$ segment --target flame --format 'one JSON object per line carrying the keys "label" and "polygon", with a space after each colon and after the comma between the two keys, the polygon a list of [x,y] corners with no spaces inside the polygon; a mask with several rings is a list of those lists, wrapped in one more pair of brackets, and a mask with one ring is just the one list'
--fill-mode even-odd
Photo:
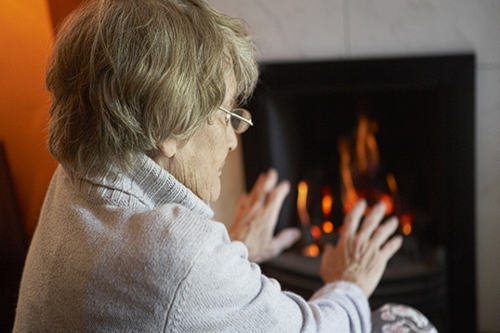
{"label": "flame", "polygon": [[310,229],[310,231],[314,239],[317,240],[321,237],[321,230],[318,226],[314,225],[312,225]]}
{"label": "flame", "polygon": [[325,221],[322,226],[323,232],[326,232],[324,233],[329,234],[333,232],[334,228],[334,227],[333,223],[329,221]]}
{"label": "flame", "polygon": [[308,184],[304,181],[301,181],[298,185],[297,207],[299,219],[302,225],[306,226],[310,225],[311,221],[310,217],[307,211]]}
{"label": "flame", "polygon": [[325,220],[322,225],[322,229],[326,234],[330,234],[333,230],[334,228],[333,224],[329,220],[331,216],[332,209],[333,203],[334,198],[329,187],[324,187],[322,192],[323,192],[322,206],[323,216]]}
{"label": "flame", "polygon": [[344,208],[344,213],[348,213],[359,199],[355,189],[352,177],[351,166],[351,156],[350,152],[349,143],[346,138],[341,138],[338,144],[338,148],[340,156],[340,169],[342,184],[341,198]]}
{"label": "flame", "polygon": [[412,231],[413,227],[413,223],[414,217],[413,213],[409,213],[399,216],[401,230],[404,235],[409,235]]}
{"label": "flame", "polygon": [[303,253],[305,256],[310,257],[316,257],[319,255],[320,251],[319,247],[315,244],[311,244],[311,245],[305,248],[304,247]]}
{"label": "flame", "polygon": [[396,180],[393,174],[391,173],[389,173],[386,177],[386,179],[389,189],[391,193],[391,194],[395,195],[397,192],[397,185]]}
{"label": "flame", "polygon": [[393,199],[387,194],[382,194],[380,201],[383,202],[386,208],[385,213],[385,215],[388,215],[392,213],[393,209]]}
{"label": "flame", "polygon": [[333,201],[333,197],[332,194],[328,193],[324,195],[322,201],[322,207],[323,215],[325,219],[329,219],[331,215]]}
{"label": "flame", "polygon": [[[347,138],[340,138],[338,145],[340,160],[341,192],[341,199],[343,206],[344,213],[348,213],[353,207],[360,197],[366,198],[370,205],[364,214],[369,214],[371,210],[371,206],[376,201],[382,201],[386,207],[386,215],[391,214],[394,210],[394,198],[397,192],[397,184],[393,174],[387,174],[386,179],[390,193],[384,193],[372,187],[375,183],[373,179],[377,172],[380,162],[380,154],[375,135],[378,130],[378,124],[365,116],[361,116],[358,121],[355,133],[355,141],[353,151],[351,153],[351,144]],[[364,184],[365,187],[357,188],[354,184],[356,180]]]}
{"label": "flame", "polygon": [[369,172],[371,174],[375,171],[379,164],[380,156],[378,146],[376,141],[375,134],[378,129],[378,125],[374,122],[369,120],[366,116],[361,116],[358,122],[358,125],[356,133],[356,153],[358,168],[358,172],[361,174]]}

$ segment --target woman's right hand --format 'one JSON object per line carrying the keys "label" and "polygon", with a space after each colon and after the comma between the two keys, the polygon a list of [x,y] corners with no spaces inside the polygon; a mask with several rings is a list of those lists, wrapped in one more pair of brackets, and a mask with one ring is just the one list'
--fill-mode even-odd
{"label": "woman's right hand", "polygon": [[388,260],[398,251],[402,244],[402,236],[395,236],[388,240],[398,227],[398,218],[392,218],[380,225],[385,213],[385,206],[381,203],[376,204],[359,228],[360,222],[364,215],[367,206],[365,200],[360,200],[345,218],[343,232],[336,247],[330,244],[326,245],[321,264],[320,275],[324,282],[346,281],[354,283],[360,287],[368,298],[372,294],[379,282],[386,267]]}
{"label": "woman's right hand", "polygon": [[287,228],[281,231],[278,235],[274,236],[274,231],[283,202],[290,190],[290,185],[288,181],[283,181],[278,184],[278,174],[276,170],[270,169],[269,171],[260,175],[250,193],[243,195],[240,199],[238,205],[235,219],[228,231],[231,239],[241,241],[247,246],[249,253],[248,260],[259,263],[274,259],[284,250],[290,247],[299,239],[301,234],[299,229],[295,228]]}

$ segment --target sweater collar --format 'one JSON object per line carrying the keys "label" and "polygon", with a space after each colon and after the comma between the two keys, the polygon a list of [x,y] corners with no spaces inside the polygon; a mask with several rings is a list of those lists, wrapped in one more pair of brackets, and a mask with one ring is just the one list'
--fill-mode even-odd
{"label": "sweater collar", "polygon": [[86,184],[90,187],[88,192],[94,192],[107,201],[113,201],[117,204],[121,205],[123,204],[128,205],[131,201],[130,199],[134,198],[139,201],[150,209],[154,209],[168,203],[174,203],[179,204],[207,218],[213,218],[213,212],[211,208],[172,175],[157,164],[150,158],[143,154],[135,163],[132,173],[121,174],[113,179],[102,177],[94,177],[83,180],[82,185]]}

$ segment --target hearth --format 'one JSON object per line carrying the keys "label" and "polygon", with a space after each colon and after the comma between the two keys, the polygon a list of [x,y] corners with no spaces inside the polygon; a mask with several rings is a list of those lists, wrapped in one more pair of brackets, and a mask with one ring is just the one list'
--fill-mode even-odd
{"label": "hearth", "polygon": [[445,56],[263,64],[261,81],[249,106],[256,125],[243,136],[243,142],[247,184],[251,186],[259,173],[271,166],[277,168],[281,176],[291,181],[293,190],[283,207],[277,230],[293,225],[301,227],[305,235],[300,243],[274,261],[261,266],[266,274],[279,280],[284,288],[308,297],[322,284],[317,274],[323,242],[335,242],[342,227],[343,216],[358,198],[363,197],[371,204],[381,200],[387,204],[387,216],[396,215],[401,219],[399,232],[405,236],[404,247],[391,261],[381,283],[370,300],[373,309],[386,302],[399,302],[414,306],[426,314],[442,332],[472,332],[476,331],[474,230],[474,55],[452,55]]}

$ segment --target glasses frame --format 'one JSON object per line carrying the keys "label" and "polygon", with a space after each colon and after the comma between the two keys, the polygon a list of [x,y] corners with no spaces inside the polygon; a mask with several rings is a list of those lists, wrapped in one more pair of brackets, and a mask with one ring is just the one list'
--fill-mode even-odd
{"label": "glasses frame", "polygon": [[[252,126],[254,125],[251,119],[250,120],[243,117],[231,111],[224,109],[226,108],[219,107],[219,109],[223,111],[230,117],[235,117],[240,120],[246,123],[250,126]],[[234,110],[243,110],[247,112],[251,117],[251,113],[247,110],[240,108]],[[242,133],[248,129],[247,127],[241,134]],[[227,120],[230,120],[230,118],[227,118]]]}

